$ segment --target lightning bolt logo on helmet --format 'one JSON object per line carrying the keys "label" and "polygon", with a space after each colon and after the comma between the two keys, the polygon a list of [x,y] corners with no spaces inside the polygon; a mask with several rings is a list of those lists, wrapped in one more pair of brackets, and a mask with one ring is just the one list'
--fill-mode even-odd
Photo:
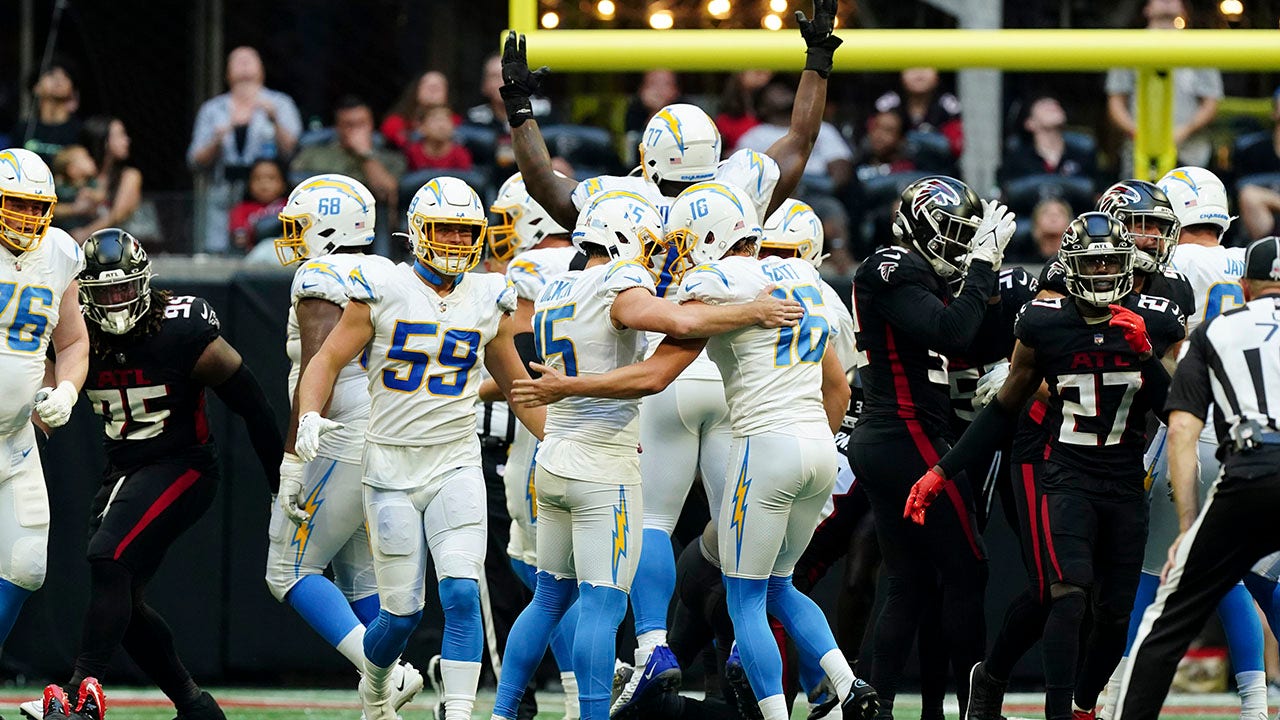
{"label": "lightning bolt logo on helmet", "polygon": [[924,211],[931,201],[945,205],[960,205],[961,199],[957,191],[940,180],[932,178],[928,178],[921,183],[912,202],[912,214],[916,217],[924,217]]}

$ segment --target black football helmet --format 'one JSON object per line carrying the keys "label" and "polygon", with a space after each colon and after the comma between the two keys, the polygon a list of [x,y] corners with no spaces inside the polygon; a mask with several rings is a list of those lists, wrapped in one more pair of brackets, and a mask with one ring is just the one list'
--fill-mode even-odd
{"label": "black football helmet", "polygon": [[893,224],[893,231],[896,238],[909,241],[925,258],[941,278],[953,278],[965,273],[982,210],[980,198],[962,181],[944,175],[934,175],[919,179],[905,188],[900,198],[900,205]]}
{"label": "black football helmet", "polygon": [[[1133,239],[1135,246],[1135,269],[1146,274],[1162,271],[1170,261],[1175,248],[1180,230],[1180,223],[1165,192],[1155,184],[1137,179],[1129,179],[1114,184],[1103,193],[1097,205],[1097,210],[1110,215],[1125,225]],[[1149,249],[1143,249],[1142,245],[1149,245]]]}
{"label": "black football helmet", "polygon": [[140,242],[126,231],[116,228],[107,228],[94,233],[87,238],[83,247],[86,258],[86,266],[79,276],[79,292],[81,305],[86,319],[96,324],[105,332],[117,335],[127,334],[150,309],[151,264]]}
{"label": "black football helmet", "polygon": [[1066,288],[1071,295],[1097,307],[1104,307],[1119,301],[1132,290],[1135,246],[1129,232],[1119,220],[1103,212],[1086,212],[1075,219],[1064,233],[1058,258],[1064,269]]}

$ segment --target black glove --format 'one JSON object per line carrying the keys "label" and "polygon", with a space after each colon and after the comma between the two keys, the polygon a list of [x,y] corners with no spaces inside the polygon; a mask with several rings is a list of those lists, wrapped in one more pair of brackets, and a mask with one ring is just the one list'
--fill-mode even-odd
{"label": "black glove", "polygon": [[838,0],[814,0],[814,17],[810,21],[801,10],[795,11],[796,19],[807,47],[805,70],[815,70],[823,79],[828,78],[833,66],[833,53],[844,42],[833,34]]}
{"label": "black glove", "polygon": [[526,46],[527,38],[512,31],[505,40],[502,61],[502,73],[504,85],[499,89],[506,108],[508,123],[513,129],[534,116],[529,98],[539,92],[544,77],[551,71],[545,66],[531,72],[528,67]]}

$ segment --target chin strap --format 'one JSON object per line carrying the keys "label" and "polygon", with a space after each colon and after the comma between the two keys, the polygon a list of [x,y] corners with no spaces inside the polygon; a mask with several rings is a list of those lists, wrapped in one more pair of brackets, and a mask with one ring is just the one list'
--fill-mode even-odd
{"label": "chin strap", "polygon": [[448,276],[438,273],[435,269],[424,264],[419,260],[414,263],[413,268],[416,274],[424,280],[434,285],[440,286],[449,284],[455,281],[457,276]]}

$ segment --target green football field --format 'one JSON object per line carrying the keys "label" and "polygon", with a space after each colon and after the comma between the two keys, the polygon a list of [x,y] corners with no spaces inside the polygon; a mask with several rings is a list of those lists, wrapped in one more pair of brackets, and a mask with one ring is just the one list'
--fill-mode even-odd
{"label": "green football field", "polygon": [[[216,688],[211,690],[232,720],[358,720],[360,714],[354,691],[322,690],[271,690]],[[131,689],[108,689],[107,716],[110,720],[172,720],[174,710],[157,691]],[[1238,718],[1238,700],[1234,694],[1172,695],[1161,716],[1186,720],[1227,720]],[[1004,711],[1011,719],[1043,717],[1042,696],[1031,694],[1009,694]],[[38,696],[39,689],[5,688],[0,694],[0,713],[9,720],[19,719],[18,704]],[[435,697],[426,690],[401,712],[402,720],[429,720]],[[558,720],[564,714],[553,711],[561,700],[553,694],[543,694],[538,697],[544,711],[538,715],[539,720]],[[897,702],[898,717],[908,719],[918,717],[919,698],[903,695]],[[474,718],[488,719],[493,698],[492,691],[483,691]],[[958,710],[952,705],[947,712],[948,718],[959,718]],[[798,707],[792,717],[804,719],[805,711]]]}

